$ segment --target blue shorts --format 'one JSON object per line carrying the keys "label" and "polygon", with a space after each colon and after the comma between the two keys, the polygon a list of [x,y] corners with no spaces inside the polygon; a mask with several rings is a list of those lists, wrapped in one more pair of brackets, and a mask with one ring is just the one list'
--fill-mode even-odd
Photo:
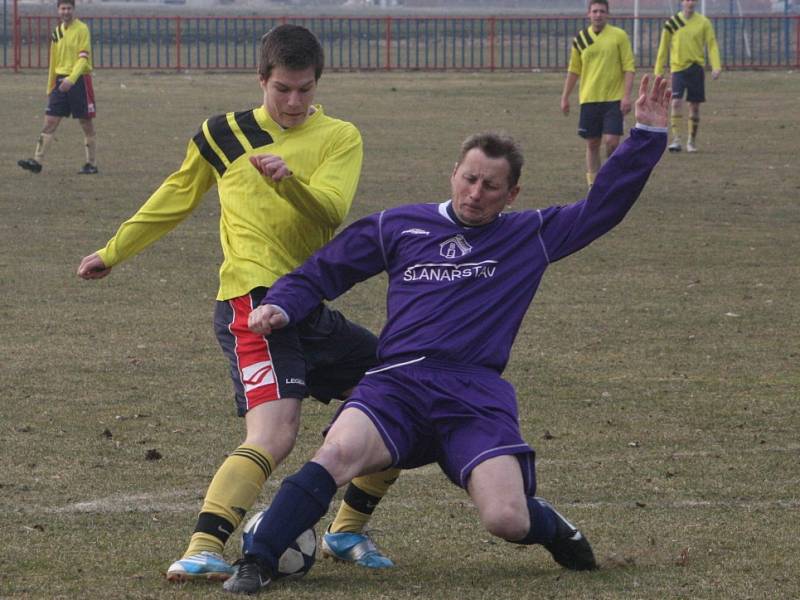
{"label": "blue shorts", "polygon": [[96,110],[93,87],[91,76],[87,74],[80,77],[67,93],[59,91],[59,86],[66,77],[60,75],[56,77],[55,87],[48,97],[48,104],[46,110],[46,115],[60,117],[72,116],[73,118],[86,119],[96,118]]}
{"label": "blue shorts", "polygon": [[620,101],[612,101],[608,102],[594,102],[584,103],[580,105],[580,113],[578,135],[584,138],[599,138],[604,134],[621,136],[623,133],[623,117],[620,105]]}
{"label": "blue shorts", "polygon": [[683,71],[673,72],[671,80],[672,94],[672,99],[682,99],[685,93],[687,102],[700,103],[705,102],[704,77],[705,73],[703,67],[697,64],[693,64]]}
{"label": "blue shorts", "polygon": [[453,483],[465,489],[472,470],[483,461],[496,456],[516,455],[521,466],[526,494],[533,497],[536,487],[534,450],[521,438],[514,387],[492,370],[426,359],[398,366],[384,366],[368,371],[342,408],[357,408],[366,414],[374,423],[391,455],[395,467],[409,469],[436,462]]}
{"label": "blue shorts", "polygon": [[277,330],[268,336],[252,333],[247,326],[248,317],[253,308],[259,305],[268,289],[257,288],[247,295],[216,303],[214,322],[216,335],[223,352],[229,360],[237,413],[242,417],[249,410],[260,404],[283,398],[303,398],[309,395],[327,404],[333,398],[343,399],[347,392],[355,387],[365,372],[377,364],[377,337],[362,327],[349,321],[339,312],[322,305],[297,325]]}

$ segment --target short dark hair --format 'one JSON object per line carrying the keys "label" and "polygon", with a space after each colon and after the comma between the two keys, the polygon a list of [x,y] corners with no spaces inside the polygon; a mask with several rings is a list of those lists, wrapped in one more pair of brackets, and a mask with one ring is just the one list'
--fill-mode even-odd
{"label": "short dark hair", "polygon": [[57,0],[57,7],[62,6],[60,5],[66,4],[71,5],[74,9],[75,5],[75,0]]}
{"label": "short dark hair", "polygon": [[480,150],[487,156],[491,158],[504,158],[509,166],[509,175],[508,180],[509,188],[516,186],[520,177],[524,159],[521,149],[515,140],[504,133],[485,132],[472,135],[462,143],[458,160],[458,165],[462,162],[469,151],[476,148]]}
{"label": "short dark hair", "polygon": [[321,44],[313,33],[304,27],[291,24],[284,24],[273,28],[261,38],[261,48],[258,72],[262,79],[267,80],[274,68],[279,66],[292,70],[303,70],[313,66],[316,80],[321,77],[324,65],[324,54]]}
{"label": "short dark hair", "polygon": [[601,4],[605,6],[608,13],[610,10],[608,0],[589,0],[587,8],[587,10],[590,10],[592,5],[597,4]]}

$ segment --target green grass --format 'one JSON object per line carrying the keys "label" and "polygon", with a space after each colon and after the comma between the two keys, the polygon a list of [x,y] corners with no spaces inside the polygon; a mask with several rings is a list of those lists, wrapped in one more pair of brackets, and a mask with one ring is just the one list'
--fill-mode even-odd
{"label": "green grass", "polygon": [[[506,376],[518,389],[522,431],[538,451],[540,491],[586,530],[604,567],[595,574],[573,574],[557,569],[544,551],[500,543],[482,530],[468,498],[432,466],[403,474],[372,520],[378,541],[400,565],[393,572],[373,573],[320,561],[305,581],[269,592],[274,598],[800,598],[800,490],[798,296],[800,292],[800,163],[795,128],[800,82],[797,72],[736,73],[709,84],[709,103],[703,107],[698,155],[665,155],[634,210],[616,231],[550,270],[520,333]],[[255,75],[151,75],[101,72],[97,75],[99,176],[76,176],[84,157],[76,123],[63,122],[42,175],[25,174],[14,162],[32,153],[45,102],[43,74],[0,74],[5,154],[0,166],[0,320],[0,529],[0,598],[157,598],[224,597],[216,586],[169,587],[161,574],[183,550],[206,487],[217,465],[242,438],[243,424],[233,416],[230,383],[210,325],[219,263],[218,206],[213,193],[181,227],[100,282],[82,282],[73,274],[81,257],[98,248],[181,160],[187,142],[203,119],[215,113],[246,108],[261,102]],[[577,116],[562,117],[558,109],[561,74],[345,74],[324,76],[318,98],[330,114],[354,120],[363,131],[366,153],[362,181],[350,219],[396,204],[444,199],[458,143],[471,132],[495,127],[516,135],[526,152],[521,209],[568,202],[583,195],[583,144],[575,134]],[[296,451],[261,497],[266,504],[281,478],[296,469],[316,447],[331,409],[308,402]],[[350,316],[377,331],[382,322],[384,281],[377,277],[336,302]],[[163,458],[145,459],[154,448]]]}

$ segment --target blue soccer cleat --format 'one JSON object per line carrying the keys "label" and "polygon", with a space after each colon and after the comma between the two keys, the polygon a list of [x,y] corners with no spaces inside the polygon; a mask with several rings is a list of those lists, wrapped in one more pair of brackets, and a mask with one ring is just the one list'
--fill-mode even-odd
{"label": "blue soccer cleat", "polygon": [[166,573],[167,580],[176,583],[180,583],[192,580],[203,579],[213,581],[224,581],[233,575],[234,569],[221,555],[213,552],[204,551],[199,553],[182,558],[172,563]]}
{"label": "blue soccer cleat", "polygon": [[351,562],[363,567],[375,569],[390,568],[395,566],[392,560],[382,554],[373,541],[367,534],[350,532],[330,533],[330,526],[322,538],[321,548],[323,557],[340,561]]}

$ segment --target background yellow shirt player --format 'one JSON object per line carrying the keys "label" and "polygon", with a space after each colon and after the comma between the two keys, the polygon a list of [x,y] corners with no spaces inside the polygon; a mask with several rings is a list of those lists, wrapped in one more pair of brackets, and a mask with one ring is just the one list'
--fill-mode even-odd
{"label": "background yellow shirt player", "polygon": [[96,109],[92,79],[91,36],[88,26],[74,16],[75,5],[74,0],[56,0],[60,22],[51,34],[48,81],[47,86],[48,101],[43,128],[37,141],[33,157],[17,161],[20,167],[32,173],[40,173],[45,156],[62,118],[68,116],[78,119],[84,134],[86,161],[78,174],[96,174],[98,170],[96,164],[96,138],[93,120],[96,115]]}
{"label": "background yellow shirt player", "polygon": [[626,31],[608,24],[609,8],[606,0],[590,1],[588,14],[591,25],[578,33],[573,41],[569,65],[561,98],[561,111],[568,116],[570,108],[569,96],[580,78],[579,100],[581,108],[578,134],[586,140],[586,183],[591,186],[601,163],[600,156],[601,141],[605,146],[606,155],[610,156],[619,144],[623,130],[623,118],[631,109],[631,93],[635,71],[635,65],[629,38]]}
{"label": "background yellow shirt player", "polygon": [[706,63],[705,52],[706,46],[712,69],[712,79],[716,81],[721,73],[721,63],[720,54],[713,27],[709,19],[695,11],[696,0],[683,0],[681,10],[667,20],[662,32],[654,70],[656,75],[662,75],[669,54],[670,70],[672,74],[672,103],[671,126],[673,139],[669,147],[670,152],[680,152],[682,148],[680,136],[682,125],[682,106],[684,93],[690,107],[690,116],[688,126],[687,152],[697,152],[696,140],[700,119],[700,104],[705,101],[704,67]]}

